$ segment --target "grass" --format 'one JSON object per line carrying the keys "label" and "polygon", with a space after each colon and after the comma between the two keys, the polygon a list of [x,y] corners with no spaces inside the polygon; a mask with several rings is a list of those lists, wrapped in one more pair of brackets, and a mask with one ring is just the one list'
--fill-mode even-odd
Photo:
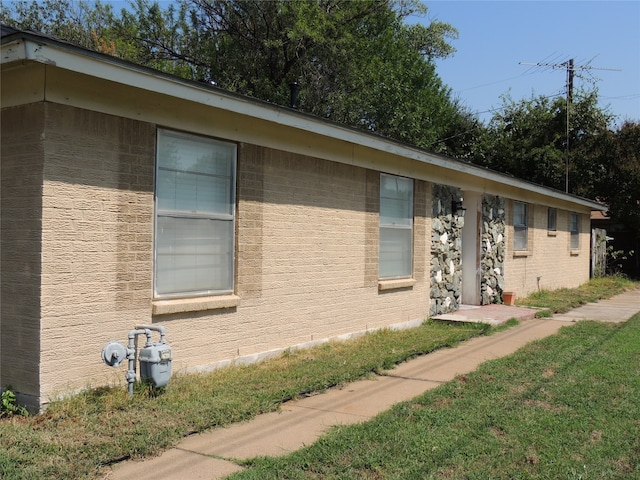
{"label": "grass", "polygon": [[332,342],[307,350],[290,351],[279,357],[252,365],[226,368],[205,374],[175,376],[161,394],[155,394],[138,384],[133,400],[129,399],[125,388],[97,388],[52,404],[44,414],[32,417],[14,417],[0,420],[0,479],[80,479],[97,477],[105,466],[124,459],[154,455],[175,444],[186,435],[250,418],[262,413],[276,410],[285,401],[306,393],[322,390],[358,379],[406,360],[487,332],[489,328],[483,325],[454,325],[426,322],[421,327],[402,331],[381,330],[346,342]]}
{"label": "grass", "polygon": [[[285,457],[251,459],[244,464],[248,469],[229,478],[234,480],[283,478],[290,479],[447,479],[454,478],[477,479],[603,479],[640,479],[640,312],[623,324],[608,324],[585,321],[562,329],[559,334],[530,344],[513,355],[486,363],[476,370],[408,402],[404,402],[366,423],[335,428],[316,443]],[[546,303],[536,294],[535,302],[544,308],[564,309],[568,303],[592,301],[638,285],[619,279],[595,281],[574,291],[545,292]]]}
{"label": "grass", "polygon": [[549,316],[554,313],[564,313],[572,309],[590,302],[594,302],[602,298],[606,298],[622,292],[626,289],[633,288],[635,283],[621,276],[610,276],[601,278],[593,279],[589,282],[577,288],[572,289],[564,288],[552,291],[546,290],[535,292],[528,296],[516,301],[516,305],[533,307],[545,309],[539,312],[539,317]]}
{"label": "grass", "polygon": [[[490,364],[427,395],[398,407],[368,424],[336,430],[316,444],[285,459],[256,459],[241,478],[593,478],[616,478],[617,472],[631,472],[639,479],[640,438],[638,409],[640,396],[638,354],[640,317],[620,327],[586,323],[566,330],[556,339],[535,344],[519,354]],[[119,460],[153,455],[177,443],[185,435],[247,419],[278,408],[284,401],[309,392],[319,391],[361,378],[406,360],[495,330],[479,324],[453,325],[426,321],[421,327],[403,331],[379,331],[348,342],[333,342],[307,350],[291,351],[279,357],[253,365],[221,369],[207,374],[175,376],[164,391],[157,395],[138,384],[133,400],[128,398],[124,387],[93,389],[54,404],[41,416],[0,419],[0,479],[93,479],[104,473],[104,467]],[[603,298],[638,285],[619,279],[595,281],[582,288]],[[546,292],[547,304],[541,298],[534,299],[542,307],[556,309],[568,292]],[[544,472],[555,461],[564,469],[561,477]],[[581,465],[595,466],[587,473]]]}
{"label": "grass", "polygon": [[252,459],[245,464],[249,469],[229,477],[235,480],[258,479],[458,479],[640,479],[640,313],[624,324],[615,325],[585,321],[562,329],[559,334],[530,344],[513,355],[483,364],[479,369],[414,399],[400,404],[366,423],[336,428],[314,444],[285,457]]}

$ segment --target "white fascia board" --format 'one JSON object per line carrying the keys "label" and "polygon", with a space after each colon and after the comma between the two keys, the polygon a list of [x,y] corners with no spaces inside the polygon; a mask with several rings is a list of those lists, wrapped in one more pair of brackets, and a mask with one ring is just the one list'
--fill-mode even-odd
{"label": "white fascia board", "polygon": [[38,41],[26,37],[2,46],[2,62],[29,60],[52,65],[60,68],[130,86],[233,112],[291,128],[312,132],[316,134],[413,160],[418,162],[485,179],[489,181],[583,206],[595,210],[606,211],[606,207],[592,201],[533,184],[471,164],[428,153],[419,149],[323,120],[279,106],[194,83],[113,57],[72,46],[59,45],[45,39]]}
{"label": "white fascia board", "polygon": [[2,44],[0,56],[0,64],[2,65],[22,61],[26,59],[26,42],[20,39],[4,44]]}

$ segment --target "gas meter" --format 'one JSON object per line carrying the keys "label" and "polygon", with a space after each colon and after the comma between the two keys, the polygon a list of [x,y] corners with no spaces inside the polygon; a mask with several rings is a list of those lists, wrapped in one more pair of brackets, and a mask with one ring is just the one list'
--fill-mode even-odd
{"label": "gas meter", "polygon": [[140,374],[141,380],[152,383],[155,388],[166,386],[171,376],[171,367],[172,359],[171,348],[166,344],[154,343],[141,349],[139,354]]}
{"label": "gas meter", "polygon": [[[133,385],[136,380],[136,358],[139,362],[140,368],[140,380],[150,383],[157,388],[166,386],[171,376],[171,370],[172,354],[170,346],[166,344],[165,331],[164,326],[142,325],[129,332],[127,346],[115,341],[110,342],[104,346],[102,353],[102,359],[108,366],[117,367],[127,358],[128,362],[128,369],[126,375],[129,395],[133,397]],[[137,335],[146,335],[146,345],[137,353]],[[156,343],[151,341],[153,331],[157,331],[160,335],[160,342]]]}

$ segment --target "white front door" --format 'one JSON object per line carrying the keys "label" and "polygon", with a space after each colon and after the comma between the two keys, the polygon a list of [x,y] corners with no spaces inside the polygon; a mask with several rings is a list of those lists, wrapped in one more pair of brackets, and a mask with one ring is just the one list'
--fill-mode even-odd
{"label": "white front door", "polygon": [[475,192],[467,191],[463,193],[463,204],[466,208],[462,233],[462,286],[461,299],[463,304],[470,305],[480,305],[481,301],[480,288],[481,288],[480,279],[481,236],[482,222],[482,194]]}

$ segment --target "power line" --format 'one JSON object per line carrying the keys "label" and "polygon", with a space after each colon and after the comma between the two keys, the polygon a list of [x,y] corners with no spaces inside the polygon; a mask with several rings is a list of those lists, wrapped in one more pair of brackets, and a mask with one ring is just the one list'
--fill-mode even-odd
{"label": "power line", "polygon": [[[511,107],[508,105],[504,106],[496,107],[491,107],[485,110],[479,111],[481,110],[475,111],[469,111],[469,115],[470,114],[477,117],[482,114],[489,113],[494,113],[504,111]],[[542,94],[535,96],[535,98],[542,99],[553,99],[562,95],[564,93],[554,93],[550,94]],[[534,98],[532,95],[532,99]]]}
{"label": "power line", "polygon": [[595,79],[589,71],[594,70],[621,71],[620,69],[603,67],[598,67],[590,65],[590,63],[593,59],[583,65],[576,65],[573,58],[568,60],[560,63],[539,62],[535,63],[523,62],[518,63],[521,65],[526,65],[534,67],[543,67],[550,68],[554,70],[562,69],[567,71],[567,94],[570,102],[572,98],[574,78],[577,71],[584,71],[590,74]]}
{"label": "power line", "polygon": [[[438,139],[432,142],[429,146],[433,146],[446,141],[472,132],[480,128],[480,125],[476,125],[470,129],[455,134],[450,136]],[[510,107],[508,106],[504,106],[502,107],[497,107],[482,111],[474,111],[476,112],[469,111],[469,114],[477,118],[478,118],[480,124],[483,125],[485,124],[477,117],[481,114],[486,113],[494,113],[506,110]],[[558,94],[546,95],[541,95],[537,98],[546,99],[552,99],[561,95],[559,92]]]}
{"label": "power line", "polygon": [[569,129],[570,107],[572,102],[574,78],[576,75],[576,71],[584,71],[597,80],[590,72],[592,70],[597,70],[620,71],[620,69],[601,67],[596,67],[589,64],[595,57],[583,65],[576,65],[573,58],[567,60],[559,63],[549,62],[540,62],[534,63],[520,62],[520,65],[527,65],[531,67],[536,67],[556,70],[561,69],[566,70],[566,150],[565,173],[565,192],[569,192],[569,163],[570,158],[569,135]]}

